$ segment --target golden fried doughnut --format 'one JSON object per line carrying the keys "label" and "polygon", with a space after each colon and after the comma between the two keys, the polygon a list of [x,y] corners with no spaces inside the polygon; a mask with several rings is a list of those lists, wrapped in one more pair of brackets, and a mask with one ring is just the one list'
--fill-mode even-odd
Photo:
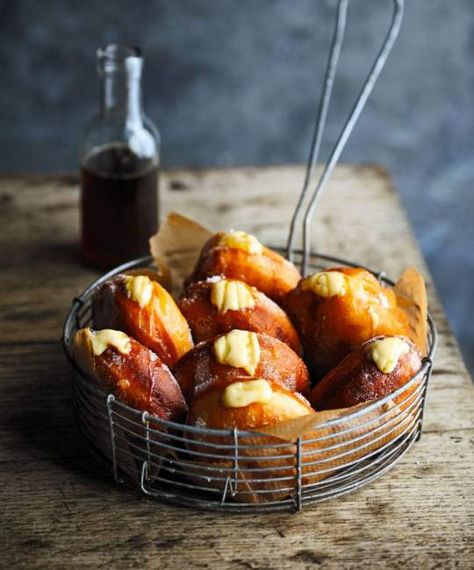
{"label": "golden fried doughnut", "polygon": [[[395,336],[381,336],[366,342],[348,355],[319,382],[313,389],[311,395],[312,406],[317,410],[323,410],[349,407],[368,401],[384,397],[400,388],[410,380],[420,369],[422,364],[420,355],[415,347],[407,338]],[[417,386],[413,386],[397,398],[404,400]]]}
{"label": "golden fried doughnut", "polygon": [[122,330],[135,338],[144,345],[157,354],[166,365],[173,366],[178,359],[192,348],[193,344],[190,329],[184,317],[170,294],[157,282],[151,279],[146,275],[118,275],[102,285],[94,295],[92,301],[94,326],[98,329],[107,328]]}
{"label": "golden fried doughnut", "polygon": [[297,353],[301,355],[301,344],[297,333],[293,325],[283,310],[263,293],[241,281],[219,278],[192,283],[182,295],[178,301],[178,305],[190,325],[195,342],[204,341],[234,329],[238,329],[264,333],[276,338],[286,343]]}
{"label": "golden fried doughnut", "polygon": [[104,389],[113,393],[124,403],[141,411],[146,411],[159,418],[178,422],[184,420],[187,408],[181,389],[168,368],[153,352],[123,332],[109,329],[95,332],[87,328],[78,331],[74,337],[73,356],[79,368],[96,380]]}
{"label": "golden fried doughnut", "polygon": [[243,378],[261,377],[271,381],[279,383],[291,391],[304,392],[309,388],[309,373],[303,361],[290,347],[281,341],[268,335],[246,331],[233,330],[226,334],[198,344],[178,362],[173,371],[188,401],[193,399],[195,391],[217,382],[227,384]]}
{"label": "golden fried doughnut", "polygon": [[241,232],[221,233],[214,235],[204,246],[192,275],[187,280],[187,284],[217,275],[228,278],[242,281],[256,288],[272,299],[278,302],[285,294],[296,286],[301,276],[295,266],[283,257],[270,249],[263,246],[254,236]]}
{"label": "golden fried doughnut", "polygon": [[278,383],[259,378],[234,382],[229,384],[218,382],[197,394],[190,406],[187,423],[194,426],[225,430],[236,428],[249,431],[258,430],[258,428],[275,424],[285,420],[307,415],[314,412],[309,403],[304,397],[289,390]]}
{"label": "golden fried doughnut", "polygon": [[382,286],[374,276],[366,270],[358,268],[334,268],[313,275],[301,280],[296,288],[286,296],[283,305],[296,327],[303,345],[305,359],[316,375],[321,376],[325,374],[354,349],[366,341],[378,335],[397,335],[408,336],[408,321],[405,313],[397,304],[396,297],[392,289]]}

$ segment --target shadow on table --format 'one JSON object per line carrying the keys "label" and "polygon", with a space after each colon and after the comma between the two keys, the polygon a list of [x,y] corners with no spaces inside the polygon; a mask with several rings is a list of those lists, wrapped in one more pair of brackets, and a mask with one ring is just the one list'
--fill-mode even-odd
{"label": "shadow on table", "polygon": [[[26,463],[32,461],[38,462],[47,461],[102,482],[112,483],[110,471],[91,456],[85,442],[74,423],[69,378],[69,370],[59,341],[57,345],[43,344],[21,346],[4,357],[11,366],[12,374],[4,384],[4,393],[8,392],[8,406],[4,407],[1,422],[4,428],[4,440],[7,444],[2,452],[6,460]],[[23,369],[21,379],[17,371],[15,379],[15,364],[23,363],[28,370]]]}

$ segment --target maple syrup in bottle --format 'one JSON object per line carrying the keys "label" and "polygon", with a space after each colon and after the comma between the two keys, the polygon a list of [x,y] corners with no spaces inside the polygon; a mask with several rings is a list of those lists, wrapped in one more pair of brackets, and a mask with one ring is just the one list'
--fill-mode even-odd
{"label": "maple syrup in bottle", "polygon": [[157,130],[142,112],[140,88],[141,74],[143,60],[138,49],[117,45],[110,45],[98,50],[98,69],[101,80],[101,102],[99,116],[92,121],[84,140],[81,155],[81,248],[83,260],[87,265],[100,269],[109,269],[116,265],[148,253],[148,239],[158,229],[158,214],[159,136]]}

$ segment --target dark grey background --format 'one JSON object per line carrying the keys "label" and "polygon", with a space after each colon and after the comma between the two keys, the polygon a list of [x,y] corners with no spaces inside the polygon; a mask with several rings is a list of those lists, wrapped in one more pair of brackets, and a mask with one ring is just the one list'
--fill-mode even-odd
{"label": "dark grey background", "polygon": [[[144,83],[146,111],[158,124],[164,141],[163,160],[165,166],[247,165],[304,162],[331,31],[335,0],[223,0],[57,1],[0,0],[0,172],[66,171],[77,168],[77,148],[82,126],[97,107],[97,91],[94,55],[96,47],[111,40],[140,44],[146,55]],[[344,154],[343,161],[379,162],[391,170],[470,366],[474,370],[473,298],[474,294],[474,2],[470,0],[408,0],[401,37],[378,86]],[[363,74],[380,41],[390,13],[391,0],[352,0],[345,48],[329,122],[328,141],[333,142],[341,119],[348,110]]]}

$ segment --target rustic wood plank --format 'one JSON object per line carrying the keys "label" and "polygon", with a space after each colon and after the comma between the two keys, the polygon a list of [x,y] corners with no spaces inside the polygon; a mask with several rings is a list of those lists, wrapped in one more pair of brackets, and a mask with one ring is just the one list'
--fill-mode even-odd
{"label": "rustic wood plank", "polygon": [[[112,482],[107,470],[90,459],[72,421],[67,367],[58,342],[62,320],[72,297],[98,274],[77,264],[77,177],[13,177],[0,179],[0,321],[0,501],[2,505],[1,565],[21,568],[110,567],[243,569],[248,568],[396,568],[407,565],[417,568],[472,568],[474,564],[474,492],[472,482],[474,451],[474,391],[397,197],[384,171],[370,167],[339,167],[320,203],[312,240],[319,250],[347,257],[396,276],[409,263],[421,268],[429,280],[430,304],[440,332],[440,343],[427,404],[423,438],[391,473],[356,494],[311,507],[297,516],[282,514],[242,516],[220,515],[156,503]],[[196,218],[213,229],[237,227],[257,233],[264,242],[284,244],[284,233],[303,174],[301,166],[164,173],[162,182],[165,211],[176,210]]]}

